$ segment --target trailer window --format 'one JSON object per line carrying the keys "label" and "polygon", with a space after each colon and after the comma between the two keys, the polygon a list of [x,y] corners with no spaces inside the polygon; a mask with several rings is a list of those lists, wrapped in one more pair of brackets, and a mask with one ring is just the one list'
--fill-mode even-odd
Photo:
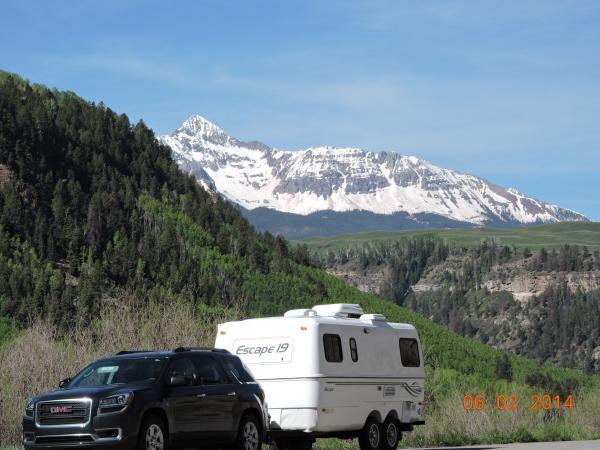
{"label": "trailer window", "polygon": [[356,340],[354,338],[350,338],[349,342],[351,358],[353,362],[357,362],[358,359],[357,348]]}
{"label": "trailer window", "polygon": [[420,361],[418,345],[417,341],[414,339],[404,338],[400,338],[399,343],[400,353],[402,365],[405,367],[420,367]]}
{"label": "trailer window", "polygon": [[323,339],[325,358],[327,362],[342,362],[343,358],[342,348],[340,336],[335,334],[324,334]]}

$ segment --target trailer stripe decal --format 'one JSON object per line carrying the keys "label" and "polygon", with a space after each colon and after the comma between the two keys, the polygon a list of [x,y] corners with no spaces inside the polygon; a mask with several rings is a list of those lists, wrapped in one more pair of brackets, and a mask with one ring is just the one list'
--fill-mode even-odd
{"label": "trailer stripe decal", "polygon": [[[368,380],[382,380],[380,381],[374,381],[370,383],[374,384],[393,384],[393,382],[387,380],[424,380],[424,377],[416,376],[407,376],[403,377],[399,376],[391,377],[355,377],[333,376],[309,376],[307,377],[281,377],[269,379],[270,378],[263,378],[257,379],[258,382],[269,381],[279,381],[302,380],[312,380],[317,379],[321,380],[326,379],[334,380],[341,379],[348,379],[359,380],[363,379]],[[348,382],[342,381],[338,383],[351,383],[350,381]],[[329,383],[334,383],[334,381],[326,381]],[[368,383],[370,382],[357,382],[360,383]]]}
{"label": "trailer stripe decal", "polygon": [[[396,383],[385,383],[385,385],[392,386],[399,386],[405,389],[410,395],[414,397],[418,397],[422,393],[423,389],[415,383],[409,384],[405,382],[400,382]],[[326,384],[332,384],[340,386],[342,385],[347,386],[355,386],[380,385],[383,383],[367,382],[355,382],[357,383],[349,382],[329,382]]]}

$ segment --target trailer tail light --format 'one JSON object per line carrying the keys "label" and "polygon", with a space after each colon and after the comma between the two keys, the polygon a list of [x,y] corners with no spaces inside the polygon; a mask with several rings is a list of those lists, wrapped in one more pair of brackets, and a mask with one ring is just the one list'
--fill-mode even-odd
{"label": "trailer tail light", "polygon": [[305,331],[308,329],[307,326],[302,325],[301,327],[300,325],[300,330]]}
{"label": "trailer tail light", "polygon": [[220,335],[224,335],[227,333],[223,330],[220,330],[219,333]]}

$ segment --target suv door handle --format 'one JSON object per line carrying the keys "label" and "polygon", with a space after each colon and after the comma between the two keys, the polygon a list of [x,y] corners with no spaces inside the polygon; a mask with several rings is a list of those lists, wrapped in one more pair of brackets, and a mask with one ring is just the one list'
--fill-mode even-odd
{"label": "suv door handle", "polygon": [[226,395],[231,396],[235,396],[238,394],[234,391],[232,392],[230,392]]}
{"label": "suv door handle", "polygon": [[197,394],[196,397],[201,398],[205,398],[206,396],[206,394],[204,393],[199,393],[201,394]]}

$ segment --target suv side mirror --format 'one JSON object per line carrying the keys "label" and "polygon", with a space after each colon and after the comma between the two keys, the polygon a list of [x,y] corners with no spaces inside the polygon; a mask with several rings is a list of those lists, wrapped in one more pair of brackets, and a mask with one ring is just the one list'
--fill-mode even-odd
{"label": "suv side mirror", "polygon": [[64,379],[59,382],[59,388],[61,389],[65,387],[71,380],[70,376],[69,378]]}
{"label": "suv side mirror", "polygon": [[170,379],[169,385],[172,386],[183,386],[187,385],[187,382],[186,377],[182,376],[172,376]]}

